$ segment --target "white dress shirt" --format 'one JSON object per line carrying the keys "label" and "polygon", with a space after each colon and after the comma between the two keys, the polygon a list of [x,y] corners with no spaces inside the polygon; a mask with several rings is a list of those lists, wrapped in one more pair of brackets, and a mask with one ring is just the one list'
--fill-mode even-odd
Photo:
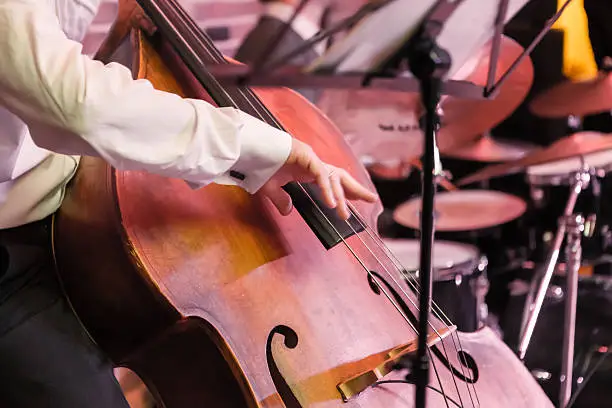
{"label": "white dress shirt", "polygon": [[[129,68],[113,63],[106,65],[82,55],[81,41],[97,10],[99,0],[0,0],[0,103],[5,109],[0,108],[0,228],[7,228],[44,218],[59,208],[65,187],[76,171],[78,156],[85,155],[99,156],[118,169],[147,171],[169,177],[184,179],[193,186],[202,187],[212,182],[239,186],[251,193],[255,192],[285,163],[291,148],[291,136],[233,108],[216,108],[201,100],[183,99],[173,94],[156,91],[147,80],[133,80]],[[244,180],[230,177],[231,170],[244,174]]]}

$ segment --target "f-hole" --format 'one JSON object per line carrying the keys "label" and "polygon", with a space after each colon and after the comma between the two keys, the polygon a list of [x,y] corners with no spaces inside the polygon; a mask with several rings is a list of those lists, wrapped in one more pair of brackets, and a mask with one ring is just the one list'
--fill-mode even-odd
{"label": "f-hole", "polygon": [[266,355],[268,368],[276,389],[286,408],[302,408],[297,398],[284,378],[277,365],[272,350],[272,342],[275,335],[283,336],[283,345],[289,349],[295,349],[299,342],[297,333],[289,327],[284,325],[278,325],[272,329],[268,336],[266,344]]}
{"label": "f-hole", "polygon": [[461,371],[456,369],[444,355],[444,353],[439,349],[437,345],[435,345],[430,348],[434,354],[451,373],[460,380],[469,384],[475,384],[479,379],[479,370],[475,359],[468,353],[463,350],[459,350],[457,354],[459,362],[471,373],[471,376],[464,375]]}

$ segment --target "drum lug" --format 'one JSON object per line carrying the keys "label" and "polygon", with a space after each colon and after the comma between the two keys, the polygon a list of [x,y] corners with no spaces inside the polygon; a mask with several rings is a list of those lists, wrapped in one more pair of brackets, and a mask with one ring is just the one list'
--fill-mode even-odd
{"label": "drum lug", "polygon": [[607,225],[603,225],[605,226],[602,226],[601,234],[602,244],[603,249],[606,250],[611,246],[612,246],[612,231],[611,231],[609,226]]}
{"label": "drum lug", "polygon": [[542,383],[548,381],[552,379],[552,375],[550,372],[540,369],[535,369],[531,371],[531,373],[536,380],[540,383]]}
{"label": "drum lug", "polygon": [[490,287],[490,282],[484,273],[478,276],[475,281],[472,282],[472,288],[473,294],[476,299],[477,305],[477,318],[480,325],[484,325],[487,320],[489,315],[488,306],[485,299]]}
{"label": "drum lug", "polygon": [[549,300],[556,303],[561,301],[563,300],[565,295],[562,287],[557,285],[550,285],[547,291],[546,296]]}
{"label": "drum lug", "polygon": [[535,206],[535,207],[539,209],[543,207],[544,203],[545,194],[543,189],[539,187],[533,186],[532,186],[530,190],[532,190],[530,192],[531,198]]}
{"label": "drum lug", "polygon": [[478,323],[479,327],[483,327],[486,323],[488,320],[489,314],[488,305],[484,302],[483,302],[478,305]]}
{"label": "drum lug", "polygon": [[488,267],[488,260],[487,256],[484,256],[484,255],[480,257],[478,265],[478,271],[483,272],[485,272]]}
{"label": "drum lug", "polygon": [[590,214],[587,218],[584,225],[583,235],[588,238],[591,238],[594,234],[596,226],[597,217],[596,214]]}

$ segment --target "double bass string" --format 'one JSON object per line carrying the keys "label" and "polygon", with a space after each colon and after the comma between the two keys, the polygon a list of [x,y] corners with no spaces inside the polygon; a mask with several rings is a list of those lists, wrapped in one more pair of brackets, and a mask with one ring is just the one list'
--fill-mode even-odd
{"label": "double bass string", "polygon": [[[418,330],[404,313],[401,307],[379,281],[379,280],[366,265],[364,261],[343,237],[324,213],[319,205],[301,183],[296,183],[306,195],[313,205],[325,219],[327,223],[334,231],[354,257],[389,301],[400,314],[413,331],[418,335]],[[265,115],[269,122],[274,124],[282,130],[282,126],[254,94],[250,94],[250,90],[246,89],[238,88],[240,92],[255,111],[257,111],[263,120]],[[348,225],[370,253],[383,268],[385,272],[394,282],[407,299],[418,311],[419,307],[393,275],[354,229],[351,224],[347,222]],[[435,360],[431,354],[431,350],[428,349],[434,371],[440,387],[440,392],[445,398],[445,404],[449,407],[446,394],[440,378]],[[442,346],[446,359],[450,361],[445,343],[442,340]],[[428,321],[430,327],[432,328],[439,339],[443,339],[435,327]],[[459,398],[461,401],[461,395],[456,382],[456,378],[452,377]],[[438,305],[433,302],[437,310],[441,310]],[[448,326],[444,319],[440,318],[443,323]],[[367,225],[364,229],[368,230]],[[463,372],[463,365],[461,369]]]}
{"label": "double bass string", "polygon": [[[200,28],[195,23],[182,7],[173,0],[169,0],[170,10],[176,14],[176,18],[182,23],[189,32],[193,40],[199,44],[201,49],[208,54],[211,59],[220,64],[227,62],[225,57],[218,51],[207,37],[203,36]],[[250,105],[253,110],[257,112],[262,120],[266,120],[272,123],[281,130],[282,126],[254,94],[251,90],[238,87],[237,89],[244,100]],[[345,244],[364,268],[368,269],[364,262],[350,246],[346,241]],[[311,202],[317,207],[318,211],[322,212],[318,205],[300,183],[300,186],[306,194]],[[235,102],[227,92],[225,92],[234,107],[238,107],[238,103]],[[404,292],[406,296],[418,311],[418,307],[410,297]],[[326,222],[333,227],[331,221],[325,216]],[[380,260],[376,258],[386,271],[389,272]],[[401,287],[397,282],[393,276],[389,274],[397,284]],[[376,257],[374,253],[368,248],[369,252]],[[340,236],[339,231],[334,231]],[[376,277],[372,276],[373,280]]]}
{"label": "double bass string", "polygon": [[[349,207],[352,213],[358,215],[356,217],[369,236],[384,253],[387,258],[393,263],[393,267],[397,269],[406,279],[409,286],[420,296],[420,285],[416,278],[405,272],[405,269],[401,263],[389,249],[378,235],[372,232],[372,228],[362,221],[363,218],[359,212],[353,205],[349,204]],[[432,301],[432,309],[435,316],[438,317],[450,330],[451,321],[438,304]],[[459,336],[456,332],[451,331],[451,338],[453,342],[453,346],[460,359],[463,357],[457,352],[463,348],[462,347]],[[434,329],[441,341],[444,354],[448,360],[449,359],[446,345],[438,332]],[[462,405],[462,399],[457,382],[453,375],[454,385]],[[468,395],[474,407],[474,401],[469,384],[467,384]],[[473,392],[477,401],[479,401],[475,387],[472,383]],[[464,364],[460,364],[461,373],[465,376]],[[436,370],[435,362],[434,364],[434,370]]]}
{"label": "double bass string", "polygon": [[[203,51],[207,53],[212,60],[220,64],[226,63],[225,57],[218,51],[207,37],[203,36],[201,30],[183,9],[173,0],[168,0],[171,7],[177,18],[184,24],[190,35]],[[253,111],[257,112],[260,118],[270,124],[274,124],[278,129],[283,129],[282,126],[250,89],[242,87],[237,87],[238,91],[243,100],[249,104]],[[394,305],[396,309],[401,310],[392,297],[369,270],[365,263],[343,238],[344,243],[358,261],[362,266],[376,282],[385,295]],[[304,188],[300,183],[297,183],[317,209],[325,218],[327,223],[334,229],[336,234],[340,235],[331,222],[323,213],[321,209],[316,202]],[[416,332],[416,328],[412,324],[406,315],[402,312],[404,318]],[[418,307],[410,297],[404,292],[409,301],[418,309]],[[237,108],[238,104],[230,97],[232,104]],[[393,276],[389,274],[394,280],[398,284]]]}
{"label": "double bass string", "polygon": [[[200,50],[205,53],[215,62],[221,64],[226,62],[225,57],[219,52],[185,11],[175,0],[169,0],[167,3],[169,10],[163,10],[158,5],[154,4],[159,12],[163,15],[167,12],[173,13],[176,20],[188,31],[190,43],[197,45]],[[260,118],[270,124],[274,124],[277,128],[282,129],[282,126],[250,89],[241,87],[237,87],[239,95],[257,114]],[[345,241],[345,244],[378,286],[387,299],[389,300],[415,332],[417,330],[404,313],[401,307],[378,281],[375,275],[372,274],[363,261],[353,249]],[[228,102],[236,108],[240,105],[234,100],[224,88],[218,85],[218,88],[223,90]],[[307,191],[306,194],[320,212],[321,210]],[[325,220],[333,227],[329,219]],[[297,183],[303,190],[303,186],[299,183]],[[191,51],[197,54],[197,51]],[[167,16],[163,16],[168,20]]]}
{"label": "double bass string", "polygon": [[[214,46],[182,8],[173,0],[168,1],[170,10],[174,12],[179,20],[189,32],[191,39],[199,45],[199,48],[210,56],[212,60],[218,63],[225,63],[226,61],[224,57]],[[306,194],[317,210],[322,213],[328,223],[335,231],[352,254],[362,266],[377,285],[385,296],[400,313],[416,334],[418,331],[404,313],[402,309],[369,269],[364,262],[350,245],[344,239],[339,233],[331,222],[323,212],[318,204],[304,188],[301,183],[297,183]],[[283,127],[249,88],[238,87],[238,91],[240,95],[260,117],[263,121],[267,118],[268,123],[276,125],[280,130]],[[388,275],[392,277],[403,293],[414,306],[414,302],[380,260],[363,240],[360,236],[359,238],[367,249],[374,257],[378,263],[382,265]],[[234,100],[224,88],[218,86],[218,88],[224,91],[224,95],[233,106],[238,108],[238,104]],[[443,387],[438,374],[434,363],[434,369],[441,388]],[[446,404],[448,404],[443,388],[442,393],[445,397]],[[157,7],[162,16],[165,13]],[[349,223],[349,227],[359,236]],[[192,51],[197,56],[198,52]],[[439,333],[434,329],[439,338]],[[442,341],[445,354],[446,350]],[[173,31],[178,33],[178,29]],[[183,42],[187,43],[184,38]]]}
{"label": "double bass string", "polygon": [[[361,216],[358,211],[354,206],[349,204],[350,210],[360,216],[357,218],[372,240],[376,243],[378,247],[384,251],[386,255],[396,267],[406,278],[409,285],[420,295],[420,285],[416,278],[405,272],[405,269],[399,260],[384,243],[380,237],[376,234],[371,232],[371,228],[361,221]],[[432,302],[432,309],[435,315],[439,313],[438,318],[444,322],[448,326],[452,325],[451,321],[441,308],[434,302]],[[451,338],[453,342],[453,346],[462,362],[466,363],[465,359],[457,352],[463,349],[460,338],[454,330],[451,334]],[[472,383],[473,393],[479,406],[480,405],[476,387]],[[467,383],[468,394],[474,407],[474,401],[472,395],[472,391]],[[454,375],[453,379],[461,403],[461,397]],[[465,376],[464,364],[460,364],[461,373]],[[448,359],[444,342],[442,342],[443,350]]]}
{"label": "double bass string", "polygon": [[[352,247],[340,233],[322,210],[316,201],[311,196],[301,183],[297,183],[310,200],[313,205],[320,213],[326,221],[333,229],[340,239],[362,266],[366,272],[375,282],[381,291],[383,291],[388,300],[395,306],[396,302],[386,293],[383,285],[379,283],[376,277],[360,258]],[[418,311],[419,307],[415,303],[405,291],[403,287],[397,281],[393,275],[369,247],[348,221],[345,221],[349,227],[370,253],[383,268],[388,276],[393,280],[401,291],[415,307]],[[438,371],[437,366],[429,348],[427,350],[439,385],[441,390],[434,389],[444,397],[444,401],[447,407],[450,408],[448,401],[450,399],[444,390],[444,386],[440,378]],[[441,341],[443,347],[443,351],[448,361],[448,354],[442,338],[436,328],[428,321],[429,325]],[[463,405],[460,392],[456,380],[453,375],[454,385],[461,403]],[[418,330],[407,318],[406,320],[416,334],[419,334]],[[369,231],[369,227],[365,223],[361,221],[360,217],[356,217],[365,229]],[[351,206],[349,209],[352,215],[356,216]],[[400,313],[405,316],[403,312]]]}
{"label": "double bass string", "polygon": [[[405,271],[405,269],[397,257],[391,251],[377,234],[371,232],[370,229],[359,220],[366,230],[371,239],[375,241],[379,248],[383,250],[398,269]],[[434,314],[439,313],[440,319],[448,325],[452,325],[451,321],[438,304],[432,301],[432,310],[434,310]],[[408,273],[402,272],[415,291],[420,295],[420,285],[416,278]],[[456,332],[452,332],[451,337],[455,351],[463,350],[460,337]],[[477,402],[480,406],[480,401],[478,397],[478,393],[474,384],[472,384],[473,392]],[[349,204],[350,208],[359,215],[358,219],[362,218],[357,209],[353,206]],[[460,364],[461,373],[465,378],[465,373],[464,364]],[[468,383],[467,387],[469,395],[473,405],[472,393]],[[462,362],[466,362],[464,358],[463,358]],[[461,354],[458,358],[462,359]],[[444,348],[444,343],[441,344]]]}
{"label": "double bass string", "polygon": [[[420,297],[420,290],[418,281],[414,277],[409,274],[404,272],[405,269],[401,263],[389,249],[378,235],[372,232],[372,229],[362,220],[363,218],[355,206],[349,204],[350,211],[357,216],[358,221],[365,230],[373,242],[382,250],[386,258],[392,262],[394,268],[398,270],[401,275],[406,278],[408,284]],[[442,316],[437,316],[447,327],[450,330],[451,321],[436,303],[432,301],[432,309],[435,316],[437,313],[436,308]],[[450,361],[447,349],[444,341],[436,329],[434,328],[435,333],[441,341],[442,349],[446,359]],[[453,383],[461,405],[463,405],[461,394],[456,378],[452,375]],[[428,353],[437,377],[438,376],[436,364],[428,348]],[[454,349],[458,354],[458,350],[454,337],[456,334],[452,330],[450,334],[453,341]],[[474,402],[469,385],[467,386],[468,395],[474,407]],[[465,371],[462,363],[460,367],[462,373],[465,378]],[[383,265],[384,270],[388,269]],[[367,249],[371,251],[366,245]],[[476,391],[474,386],[474,393]]]}
{"label": "double bass string", "polygon": [[[357,209],[353,205],[349,204],[350,211],[357,216],[356,218],[360,224],[379,249],[383,250],[385,257],[389,259],[397,270],[403,276],[410,287],[420,296],[420,285],[417,279],[409,274],[404,272],[405,268],[397,258],[384,243],[378,235],[372,232],[372,228],[364,222],[362,220],[363,218]],[[453,326],[451,321],[438,304],[432,301],[432,311],[437,318],[444,322],[447,327]]]}
{"label": "double bass string", "polygon": [[[169,5],[168,10],[162,10],[157,7],[162,15],[166,11],[174,12],[175,16],[190,33],[190,40],[194,41],[200,45],[200,49],[208,54],[211,59],[217,63],[221,64],[226,63],[225,57],[218,51],[207,37],[203,35],[202,31],[181,6],[174,0],[169,0],[167,4]],[[237,87],[241,97],[250,105],[253,110],[257,112],[262,120],[268,119],[268,122],[272,122],[281,130],[282,126],[255,95],[247,88]],[[227,91],[225,94],[232,104],[237,108],[238,104]],[[441,311],[438,305],[432,302],[436,309]],[[331,225],[330,219],[325,220]],[[309,194],[306,192],[312,202],[313,201]],[[364,226],[366,230],[370,227]],[[360,219],[359,223],[364,224]],[[450,321],[447,317],[445,321]],[[199,53],[194,51],[195,55]],[[180,31],[175,29],[176,32]]]}

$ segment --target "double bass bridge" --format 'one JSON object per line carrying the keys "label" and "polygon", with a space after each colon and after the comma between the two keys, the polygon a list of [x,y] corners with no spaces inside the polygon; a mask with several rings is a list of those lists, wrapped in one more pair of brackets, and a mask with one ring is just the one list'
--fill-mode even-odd
{"label": "double bass bridge", "polygon": [[[375,384],[384,377],[396,369],[397,365],[401,359],[417,351],[417,339],[410,342],[379,354],[375,356],[371,356],[363,360],[364,363],[370,365],[370,367],[356,375],[338,384],[337,388],[341,395],[344,402],[348,401],[352,398]],[[440,342],[451,334],[456,330],[456,326],[449,326],[438,330],[429,334],[427,343],[429,348]]]}

